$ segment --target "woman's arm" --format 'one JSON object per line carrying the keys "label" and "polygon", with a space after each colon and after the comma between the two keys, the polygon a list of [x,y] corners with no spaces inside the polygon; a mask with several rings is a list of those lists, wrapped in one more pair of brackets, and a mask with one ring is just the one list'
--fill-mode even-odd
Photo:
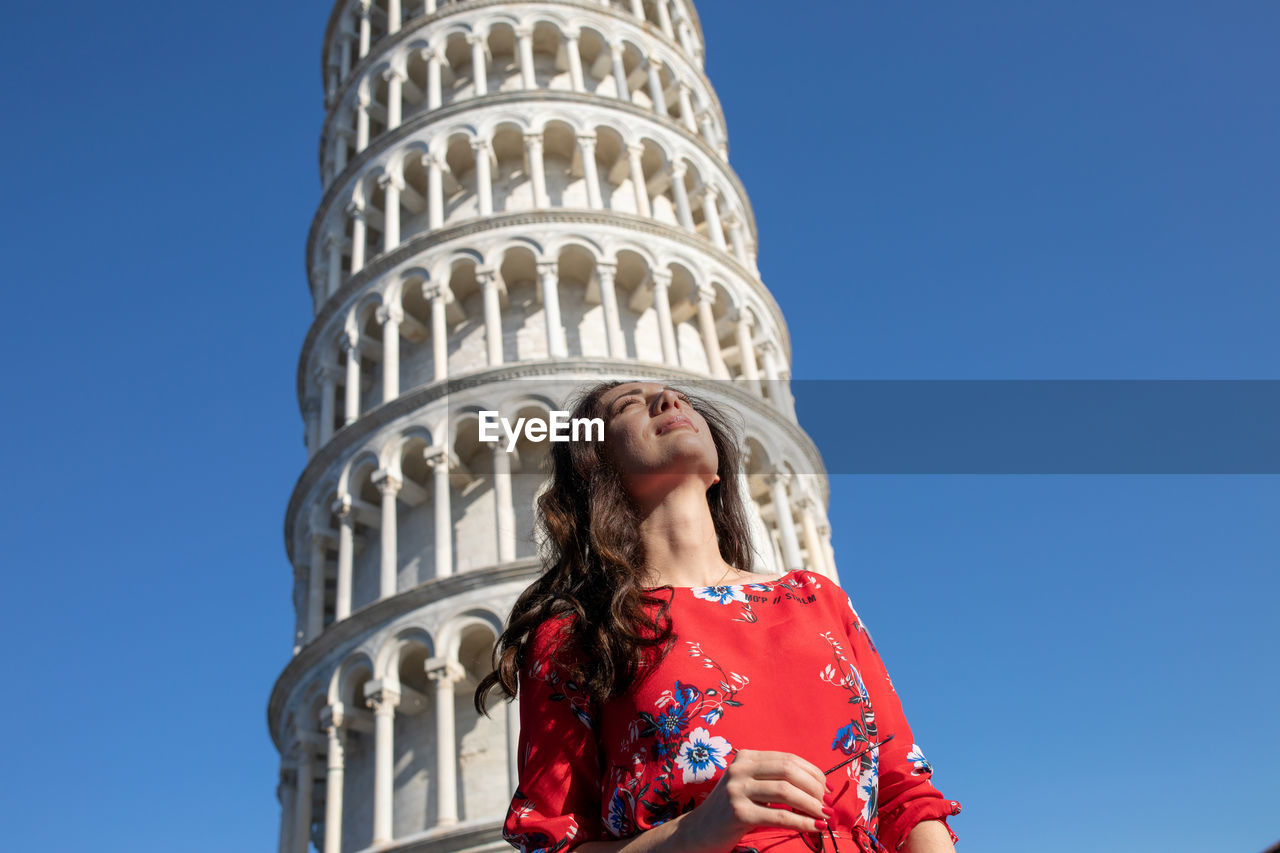
{"label": "woman's arm", "polygon": [[917,824],[908,835],[901,849],[905,853],[955,853],[955,848],[947,828],[937,820],[926,820]]}
{"label": "woman's arm", "polygon": [[[817,766],[789,752],[739,750],[706,800],[691,811],[629,839],[617,841],[582,843],[575,850],[584,853],[728,853],[747,832],[756,827],[778,827],[803,832],[814,832],[824,828],[830,807],[824,802],[829,792],[825,777]],[[793,811],[769,805],[776,804],[798,809]]]}

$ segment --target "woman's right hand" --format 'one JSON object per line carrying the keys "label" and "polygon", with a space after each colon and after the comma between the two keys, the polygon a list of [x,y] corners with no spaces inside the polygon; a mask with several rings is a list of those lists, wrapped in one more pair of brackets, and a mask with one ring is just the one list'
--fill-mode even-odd
{"label": "woman's right hand", "polygon": [[826,827],[820,821],[829,821],[832,813],[825,799],[829,794],[825,776],[814,764],[792,753],[742,749],[736,755],[706,799],[687,815],[686,821],[696,825],[689,828],[700,841],[699,847],[708,850],[729,850],[750,830],[759,827],[775,827],[810,833]]}

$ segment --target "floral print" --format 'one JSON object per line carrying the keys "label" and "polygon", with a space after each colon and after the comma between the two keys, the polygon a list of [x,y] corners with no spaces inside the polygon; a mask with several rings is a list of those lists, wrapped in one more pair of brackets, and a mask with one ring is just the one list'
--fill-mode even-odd
{"label": "floral print", "polygon": [[[892,850],[921,819],[942,819],[959,812],[959,804],[943,798],[931,784],[932,768],[919,752],[871,639],[848,598],[830,579],[798,569],[770,582],[670,589],[670,612],[677,645],[650,665],[625,694],[601,705],[590,700],[557,663],[553,644],[536,645],[528,671],[521,671],[520,786],[504,825],[504,837],[523,850],[565,851],[585,841],[632,837],[692,810],[706,798],[741,749],[786,751],[801,755],[824,769],[846,763],[828,777],[835,796],[833,829],[843,851],[872,850],[876,842]],[[803,853],[809,849],[797,834],[762,828],[744,835],[736,850],[768,849],[772,853]]]}

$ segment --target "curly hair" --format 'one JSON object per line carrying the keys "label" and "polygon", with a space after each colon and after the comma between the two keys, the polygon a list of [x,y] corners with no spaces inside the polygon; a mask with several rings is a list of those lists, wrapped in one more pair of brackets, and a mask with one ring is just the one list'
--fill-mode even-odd
{"label": "curly hair", "polygon": [[[600,702],[615,697],[632,685],[655,652],[663,656],[675,640],[668,612],[669,600],[641,586],[645,556],[638,532],[640,518],[618,472],[605,453],[602,442],[576,441],[552,444],[550,486],[537,498],[537,526],[543,573],[518,598],[493,653],[494,670],[480,681],[474,696],[476,710],[485,714],[489,694],[497,688],[508,698],[515,698],[526,649],[540,626],[551,619],[564,619],[562,636],[570,676]],[[740,489],[740,446],[735,428],[727,416],[706,400],[685,393],[690,404],[706,420],[717,454],[719,480],[706,491],[721,558],[745,572],[752,569],[751,537]],[[601,395],[624,382],[603,382],[579,392],[572,408],[572,418],[608,418]]]}

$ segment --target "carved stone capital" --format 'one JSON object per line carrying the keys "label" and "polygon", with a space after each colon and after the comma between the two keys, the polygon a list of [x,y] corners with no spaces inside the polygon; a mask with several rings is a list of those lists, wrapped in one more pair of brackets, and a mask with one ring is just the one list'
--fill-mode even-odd
{"label": "carved stone capital", "polygon": [[791,474],[785,470],[774,468],[763,476],[766,484],[769,488],[773,488],[775,484],[781,483],[784,488],[791,482]]}
{"label": "carved stone capital", "polygon": [[320,712],[320,721],[322,728],[329,730],[340,729],[344,726],[346,715],[344,706],[340,702],[323,707]]}
{"label": "carved stone capital", "polygon": [[602,282],[607,281],[611,282],[615,279],[617,268],[616,263],[608,263],[602,262],[596,264],[596,271],[597,275]]}
{"label": "carved stone capital", "polygon": [[643,153],[644,147],[641,143],[628,142],[625,147],[628,152],[629,157],[640,157]]}
{"label": "carved stone capital", "polygon": [[403,176],[393,173],[388,173],[384,172],[377,177],[377,184],[385,190],[392,187],[398,191],[402,191],[405,187]]}
{"label": "carved stone capital", "polygon": [[426,448],[423,452],[425,462],[433,471],[437,471],[442,468],[447,471],[451,466],[451,462],[450,455],[446,448],[439,446],[434,446]]}
{"label": "carved stone capital", "polygon": [[470,141],[470,145],[473,151],[478,155],[482,153],[486,154],[491,153],[491,146],[489,140],[486,138],[474,138]]}
{"label": "carved stone capital", "polygon": [[345,211],[347,215],[359,221],[363,221],[365,217],[365,210],[362,202],[352,201],[346,206]]}
{"label": "carved stone capital", "polygon": [[532,37],[533,31],[531,27],[525,26],[518,26],[513,29],[515,36],[519,39],[529,38]]}
{"label": "carved stone capital", "polygon": [[398,686],[382,679],[375,679],[365,683],[366,704],[379,716],[393,715],[396,708],[400,704],[401,694]]}
{"label": "carved stone capital", "polygon": [[445,683],[453,684],[465,679],[465,671],[457,662],[443,658],[433,657],[426,661],[425,667],[428,678],[437,684]]}
{"label": "carved stone capital", "polygon": [[341,334],[338,340],[340,348],[350,357],[359,353],[359,337],[357,332],[353,329],[348,329]]}
{"label": "carved stone capital", "polygon": [[755,316],[749,307],[745,306],[736,306],[730,313],[730,320],[735,323],[740,323],[750,327],[755,324]]}
{"label": "carved stone capital", "polygon": [[687,172],[687,166],[686,162],[682,160],[678,160],[670,165],[670,171],[673,179],[680,180],[684,178]]}
{"label": "carved stone capital", "polygon": [[347,522],[354,519],[354,510],[351,496],[348,494],[344,494],[337,497],[330,505],[331,512],[339,518],[341,522]]}
{"label": "carved stone capital", "polygon": [[672,279],[672,273],[667,270],[652,270],[649,276],[651,282],[655,288],[662,288],[664,290],[670,286]]}
{"label": "carved stone capital", "polygon": [[558,279],[559,271],[559,264],[557,260],[540,260],[536,262],[536,268],[540,279],[554,278]]}
{"label": "carved stone capital", "polygon": [[380,76],[385,80],[389,82],[394,78],[402,83],[406,81],[407,75],[399,69],[394,67],[390,67],[383,70]]}
{"label": "carved stone capital", "polygon": [[372,474],[371,480],[379,490],[381,494],[385,496],[389,494],[393,496],[397,495],[403,486],[403,480],[393,472],[384,469],[380,469]]}
{"label": "carved stone capital", "polygon": [[594,151],[597,140],[595,134],[577,134],[576,138],[580,147],[585,151]]}
{"label": "carved stone capital", "polygon": [[421,291],[423,298],[429,302],[438,299],[444,299],[448,301],[451,292],[446,285],[441,282],[423,282],[421,286]]}
{"label": "carved stone capital", "polygon": [[467,35],[466,39],[469,45],[478,45],[487,46],[487,35],[482,33],[472,33]]}
{"label": "carved stone capital", "polygon": [[526,148],[532,150],[541,149],[543,145],[543,134],[539,131],[534,132],[526,132],[523,137]]}
{"label": "carved stone capital", "polygon": [[700,304],[704,302],[710,305],[714,306],[716,299],[716,292],[714,287],[708,284],[698,284],[691,295],[691,299],[695,305]]}
{"label": "carved stone capital", "polygon": [[391,304],[381,306],[376,310],[375,314],[377,321],[385,326],[388,322],[398,325],[404,321],[404,311],[399,305]]}

